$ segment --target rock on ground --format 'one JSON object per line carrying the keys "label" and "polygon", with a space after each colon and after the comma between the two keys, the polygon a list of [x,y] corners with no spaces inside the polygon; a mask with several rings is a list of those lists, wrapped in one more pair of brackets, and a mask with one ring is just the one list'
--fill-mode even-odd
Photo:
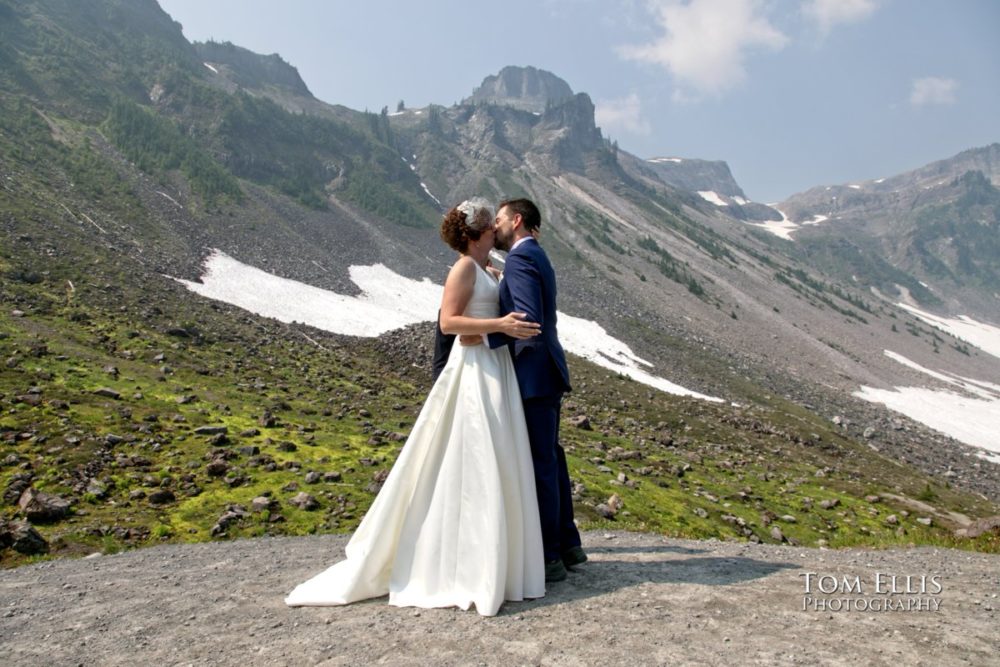
{"label": "rock on ground", "polygon": [[[165,545],[114,555],[46,562],[0,572],[0,649],[4,665],[346,665],[369,664],[418,665],[657,665],[661,664],[782,665],[988,665],[999,654],[1000,556],[929,548],[884,551],[807,549],[799,547],[666,539],[650,534],[596,532],[583,536],[591,560],[537,601],[505,604],[498,616],[486,619],[469,610],[393,608],[382,598],[342,607],[289,609],[282,599],[293,587],[342,557],[346,535],[224,541],[192,545]],[[806,573],[812,573],[813,597],[885,599],[874,591],[876,575],[896,576],[900,592],[907,574],[914,590],[925,575],[927,595],[892,595],[893,600],[936,597],[939,611],[804,611]],[[817,591],[821,575],[828,589],[834,581],[863,586],[863,593],[843,592],[825,596]]]}

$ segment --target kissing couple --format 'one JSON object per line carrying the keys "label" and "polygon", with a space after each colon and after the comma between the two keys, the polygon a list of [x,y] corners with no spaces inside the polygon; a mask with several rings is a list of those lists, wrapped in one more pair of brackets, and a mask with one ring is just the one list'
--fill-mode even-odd
{"label": "kissing couple", "polygon": [[[446,279],[439,318],[441,331],[459,336],[460,344],[453,346],[387,479],[346,548],[346,558],[295,588],[285,601],[290,607],[339,605],[388,594],[390,605],[428,608],[456,606],[466,611],[474,604],[479,615],[494,616],[503,602],[544,597],[546,584],[566,579],[568,569],[587,560],[574,520],[569,477],[564,452],[558,441],[562,394],[570,390],[568,368],[557,334],[555,272],[537,238],[542,220],[537,206],[527,198],[500,202],[495,217],[487,201],[477,198],[463,202],[444,215],[440,237],[460,255]],[[509,251],[502,276],[487,264],[492,248]]]}

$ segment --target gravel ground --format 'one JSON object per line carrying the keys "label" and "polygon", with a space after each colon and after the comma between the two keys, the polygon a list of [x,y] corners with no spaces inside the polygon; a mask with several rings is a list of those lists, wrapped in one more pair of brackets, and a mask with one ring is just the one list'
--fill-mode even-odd
{"label": "gravel ground", "polygon": [[[342,556],[346,535],[246,540],[190,545],[166,545],[114,555],[48,562],[0,572],[0,665],[357,665],[361,664],[452,665],[766,664],[771,665],[996,665],[1000,651],[1000,556],[929,548],[884,551],[807,549],[797,547],[667,539],[643,533],[585,533],[583,539],[591,560],[537,601],[505,604],[498,616],[486,619],[473,612],[389,607],[384,597],[344,607],[288,609],[282,597],[296,585]],[[922,605],[918,610],[831,610],[842,605],[885,606],[887,601],[895,607]],[[823,600],[829,609],[819,612],[808,598]],[[897,593],[887,591],[895,574]],[[908,574],[911,594],[904,593]]]}

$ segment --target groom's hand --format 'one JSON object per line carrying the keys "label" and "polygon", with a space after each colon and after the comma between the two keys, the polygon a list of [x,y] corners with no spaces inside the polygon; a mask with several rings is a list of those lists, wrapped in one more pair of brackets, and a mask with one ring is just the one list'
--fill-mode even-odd
{"label": "groom's hand", "polygon": [[459,336],[459,341],[462,346],[474,346],[483,344],[483,336],[476,334],[466,334]]}

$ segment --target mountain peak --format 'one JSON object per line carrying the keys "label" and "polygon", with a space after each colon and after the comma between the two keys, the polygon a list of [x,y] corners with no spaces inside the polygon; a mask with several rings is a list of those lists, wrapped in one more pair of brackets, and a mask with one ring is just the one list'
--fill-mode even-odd
{"label": "mountain peak", "polygon": [[573,97],[573,91],[567,82],[550,72],[532,67],[506,66],[498,74],[486,77],[483,82],[464,103],[488,103],[509,106],[523,110],[539,113],[544,112],[548,106],[563,102]]}
{"label": "mountain peak", "polygon": [[214,72],[221,73],[242,88],[254,90],[270,88],[284,91],[298,96],[311,98],[312,95],[296,68],[281,58],[278,54],[262,55],[228,42],[221,43],[210,41],[193,44],[198,54]]}

